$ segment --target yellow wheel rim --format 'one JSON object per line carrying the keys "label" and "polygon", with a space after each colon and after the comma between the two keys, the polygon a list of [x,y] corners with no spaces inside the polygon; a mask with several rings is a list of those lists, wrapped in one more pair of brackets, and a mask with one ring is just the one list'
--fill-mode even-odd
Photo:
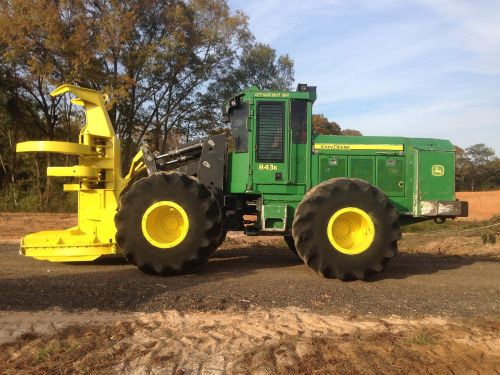
{"label": "yellow wheel rim", "polygon": [[189,230],[189,219],[184,209],[176,203],[171,201],[160,201],[150,206],[143,215],[142,222],[142,231],[145,238],[153,245],[159,248],[173,248],[184,240]]}
{"label": "yellow wheel rim", "polygon": [[364,211],[358,208],[352,207],[347,207],[335,212],[331,217],[327,226],[327,232],[329,240],[333,247],[340,252],[349,255],[354,255],[359,254],[367,250],[371,245],[375,236],[375,230],[373,221],[369,215]]}

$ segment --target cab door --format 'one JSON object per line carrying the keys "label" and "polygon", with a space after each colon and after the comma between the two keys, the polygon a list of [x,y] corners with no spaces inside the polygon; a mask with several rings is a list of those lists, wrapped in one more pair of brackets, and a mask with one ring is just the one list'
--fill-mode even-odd
{"label": "cab door", "polygon": [[271,100],[257,99],[255,112],[255,132],[254,139],[255,151],[253,154],[253,182],[255,186],[255,190],[264,193],[285,193],[285,187],[290,178],[288,165],[287,161],[289,157],[287,147],[290,135],[287,128],[289,107],[288,109],[288,100],[273,99]]}

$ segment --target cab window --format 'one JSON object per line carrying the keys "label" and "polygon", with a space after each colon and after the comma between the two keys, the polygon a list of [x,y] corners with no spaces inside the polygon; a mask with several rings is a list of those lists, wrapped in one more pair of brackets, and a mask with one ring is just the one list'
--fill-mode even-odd
{"label": "cab window", "polygon": [[249,107],[248,104],[243,102],[239,107],[231,109],[230,114],[230,121],[232,133],[234,144],[234,150],[237,152],[248,152],[248,132],[246,124],[247,124],[248,112]]}
{"label": "cab window", "polygon": [[291,100],[291,112],[290,125],[292,132],[292,142],[296,144],[305,144],[307,139],[307,102],[303,100]]}

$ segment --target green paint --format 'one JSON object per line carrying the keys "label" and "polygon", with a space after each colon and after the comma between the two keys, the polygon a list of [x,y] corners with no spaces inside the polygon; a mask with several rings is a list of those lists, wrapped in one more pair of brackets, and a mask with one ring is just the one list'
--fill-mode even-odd
{"label": "green paint", "polygon": [[338,178],[347,176],[347,163],[348,161],[347,156],[327,155],[320,155],[319,160],[319,180],[324,181],[333,178]]}
{"label": "green paint", "polygon": [[228,180],[228,191],[235,193],[243,193],[245,192],[249,175],[248,161],[249,155],[248,153],[237,153],[233,152],[228,155],[228,169],[229,171],[228,176],[231,176]]}
{"label": "green paint", "polygon": [[285,222],[286,224],[288,210],[287,205],[283,204],[282,205],[272,204],[266,204],[263,209],[263,213],[262,217],[264,222],[263,227],[267,230],[278,230],[282,231],[285,230]]}
{"label": "green paint", "polygon": [[[225,102],[226,111],[230,109],[232,100],[239,100],[248,104],[248,152],[230,152],[227,179],[227,194],[254,194],[261,197],[265,215],[258,222],[269,219],[269,228],[279,229],[283,222],[287,222],[287,231],[293,219],[293,212],[307,190],[323,181],[342,177],[363,179],[384,191],[401,215],[405,215],[404,223],[421,220],[418,210],[421,200],[455,201],[454,182],[454,147],[449,141],[436,139],[368,136],[359,137],[349,136],[322,135],[314,136],[312,132],[312,107],[317,95],[312,92],[282,91],[264,92],[253,86]],[[306,110],[304,134],[292,129],[292,104],[294,100],[306,101]],[[258,160],[263,155],[270,157],[280,155],[280,160]]]}
{"label": "green paint", "polygon": [[376,156],[377,181],[376,185],[382,189],[388,196],[399,197],[404,196],[405,172],[405,158],[401,156]]}
{"label": "green paint", "polygon": [[371,156],[350,156],[349,158],[348,171],[349,169],[348,175],[349,177],[361,179],[375,186],[375,157]]}
{"label": "green paint", "polygon": [[[418,175],[419,183],[418,183],[420,198],[422,200],[449,200],[449,196],[454,196],[455,162],[455,157],[454,152],[430,151],[418,151],[418,159],[419,171]],[[436,165],[439,165],[443,173],[442,175],[434,173],[436,169]]]}

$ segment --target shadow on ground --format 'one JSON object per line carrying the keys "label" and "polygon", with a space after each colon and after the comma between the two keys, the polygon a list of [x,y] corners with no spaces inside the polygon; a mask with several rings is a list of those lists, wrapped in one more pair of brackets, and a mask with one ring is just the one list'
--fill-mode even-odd
{"label": "shadow on ground", "polygon": [[369,277],[368,281],[343,282],[331,279],[324,279],[309,269],[287,249],[263,247],[251,248],[228,248],[217,251],[208,264],[195,274],[166,277],[146,275],[119,259],[110,259],[88,264],[63,264],[43,262],[14,255],[15,246],[0,246],[0,254],[3,260],[0,264],[0,310],[31,311],[53,308],[68,310],[159,311],[169,309],[186,310],[223,310],[229,308],[247,309],[253,307],[278,307],[293,306],[331,311],[346,310],[362,313],[379,312],[386,314],[432,313],[432,309],[439,309],[448,313],[473,311],[476,307],[468,308],[469,303],[497,313],[500,288],[500,259],[491,257],[444,257],[425,254],[401,254],[390,262],[384,272]]}

